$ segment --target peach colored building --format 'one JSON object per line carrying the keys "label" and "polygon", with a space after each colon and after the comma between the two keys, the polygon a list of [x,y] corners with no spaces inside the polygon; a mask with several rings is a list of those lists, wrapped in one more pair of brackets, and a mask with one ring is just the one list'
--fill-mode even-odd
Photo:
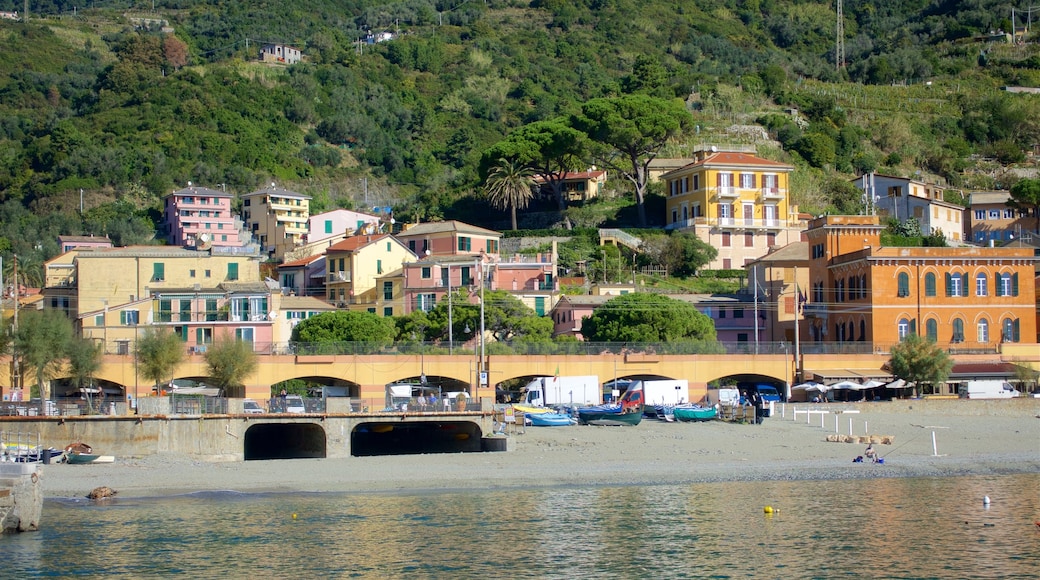
{"label": "peach colored building", "polygon": [[1033,253],[1027,248],[880,247],[881,226],[877,216],[825,216],[811,221],[807,236],[809,247],[809,288],[802,332],[803,348],[812,349],[814,345],[846,349],[887,349],[913,332],[921,335],[954,352],[998,353],[1001,343],[1034,342],[1037,324]]}
{"label": "peach colored building", "polygon": [[396,238],[406,245],[415,255],[421,258],[425,256],[437,256],[466,255],[475,257],[483,254],[490,257],[498,257],[501,233],[453,220],[439,222],[429,222],[406,225],[403,230],[395,234]]}

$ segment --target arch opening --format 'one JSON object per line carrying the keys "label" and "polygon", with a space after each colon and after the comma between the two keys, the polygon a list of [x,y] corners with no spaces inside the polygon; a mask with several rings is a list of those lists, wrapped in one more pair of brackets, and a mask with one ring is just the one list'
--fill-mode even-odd
{"label": "arch opening", "polygon": [[361,423],[352,430],[350,447],[352,456],[402,455],[409,454],[472,452],[482,452],[481,429],[477,424],[465,421],[446,421],[444,422],[414,422],[410,423],[370,422]]}
{"label": "arch opening", "polygon": [[245,461],[258,460],[308,458],[325,458],[327,450],[326,435],[322,427],[312,423],[264,423],[250,426],[244,434],[243,451]]}

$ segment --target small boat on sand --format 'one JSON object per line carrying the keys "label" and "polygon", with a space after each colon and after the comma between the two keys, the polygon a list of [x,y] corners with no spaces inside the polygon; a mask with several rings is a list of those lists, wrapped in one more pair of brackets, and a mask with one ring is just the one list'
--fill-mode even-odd
{"label": "small boat on sand", "polygon": [[713,406],[703,406],[695,404],[688,404],[686,405],[678,405],[673,409],[673,413],[676,420],[682,422],[699,422],[712,420],[716,418],[716,408]]}
{"label": "small boat on sand", "polygon": [[637,381],[634,386],[630,386],[616,405],[604,405],[578,409],[579,423],[591,425],[622,426],[626,425],[631,426],[638,425],[642,420],[644,401],[643,396],[642,383]]}
{"label": "small boat on sand", "polygon": [[557,413],[547,412],[545,413],[537,413],[527,414],[526,418],[529,422],[531,426],[542,426],[546,427],[561,426],[567,426],[576,424],[576,420],[571,415],[563,413]]}

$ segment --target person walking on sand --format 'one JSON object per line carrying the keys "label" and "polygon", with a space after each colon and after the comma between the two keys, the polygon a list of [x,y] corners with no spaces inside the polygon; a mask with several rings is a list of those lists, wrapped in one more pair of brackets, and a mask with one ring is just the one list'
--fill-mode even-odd
{"label": "person walking on sand", "polygon": [[755,410],[755,424],[762,424],[762,399],[760,395],[756,389],[751,392],[751,402]]}

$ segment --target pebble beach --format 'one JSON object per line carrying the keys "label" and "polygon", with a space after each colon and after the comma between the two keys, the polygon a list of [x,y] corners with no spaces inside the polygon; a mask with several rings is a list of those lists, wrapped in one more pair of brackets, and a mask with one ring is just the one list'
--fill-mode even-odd
{"label": "pebble beach", "polygon": [[[44,466],[41,480],[45,498],[85,497],[94,488],[107,485],[121,497],[156,497],[206,491],[269,492],[336,492],[369,493],[433,490],[523,488],[546,486],[602,485],[645,485],[732,481],[796,480],[1040,473],[1040,403],[1027,402],[1008,414],[959,414],[919,412],[886,412],[883,405],[872,405],[856,413],[835,413],[838,408],[792,420],[789,406],[758,425],[717,421],[698,423],[667,423],[647,418],[635,427],[528,427],[521,433],[509,433],[508,452],[469,453],[232,462],[206,462],[184,456],[117,457],[114,463],[77,465],[55,464]],[[850,420],[854,436],[876,435],[892,438],[890,445],[875,445],[884,463],[853,463],[855,457],[863,454],[866,444],[827,441],[828,435],[849,434]]]}

